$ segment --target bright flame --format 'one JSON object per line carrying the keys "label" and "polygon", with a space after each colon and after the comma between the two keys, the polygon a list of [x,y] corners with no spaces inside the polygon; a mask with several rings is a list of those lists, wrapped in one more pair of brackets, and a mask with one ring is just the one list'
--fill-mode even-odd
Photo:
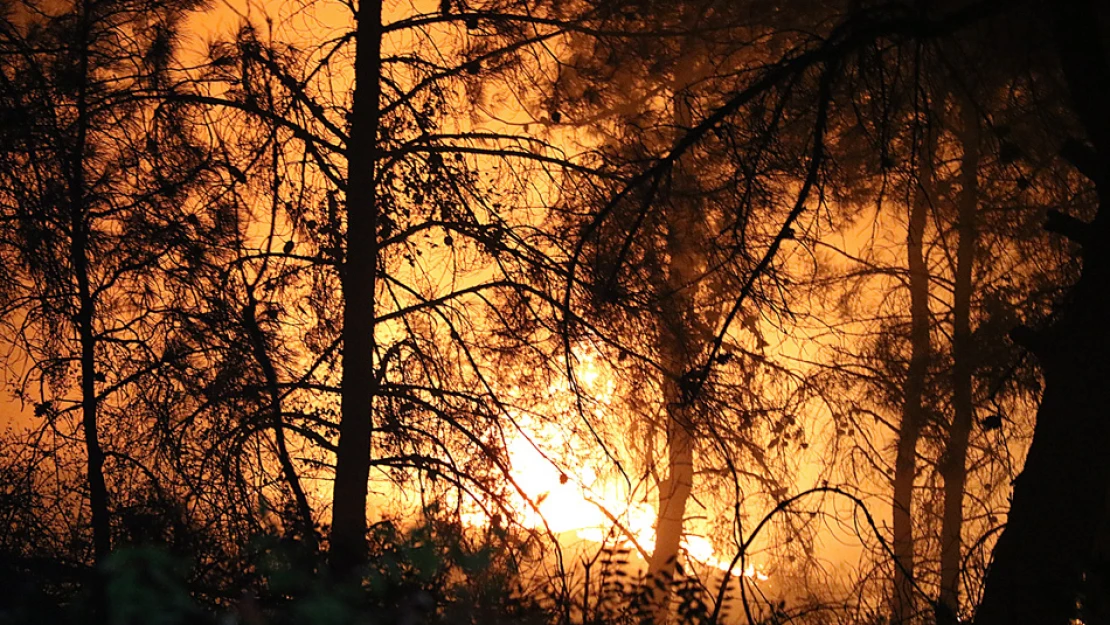
{"label": "bright flame", "polygon": [[[656,513],[653,507],[636,499],[635,493],[630,493],[622,480],[601,478],[576,452],[578,447],[587,448],[570,433],[554,424],[521,416],[516,420],[524,434],[510,435],[507,447],[512,477],[531,503],[520,502],[517,512],[519,522],[528,527],[539,528],[545,527],[557,535],[572,532],[580,539],[600,544],[615,541],[623,547],[632,548],[636,545],[649,555],[654,546]],[[576,374],[578,384],[591,398],[595,417],[604,418],[604,413],[611,405],[616,386],[601,370],[590,355],[579,356]],[[751,562],[741,571],[739,566],[729,571],[731,558],[721,559],[709,540],[702,536],[686,534],[680,546],[692,561],[761,582],[769,578]],[[547,389],[553,405],[571,395],[569,387],[563,383]],[[567,466],[579,465],[579,469],[565,473],[556,465]]]}

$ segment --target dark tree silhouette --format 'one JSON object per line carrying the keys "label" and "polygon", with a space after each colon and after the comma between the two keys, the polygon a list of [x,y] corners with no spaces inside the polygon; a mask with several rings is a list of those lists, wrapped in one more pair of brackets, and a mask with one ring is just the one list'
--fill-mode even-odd
{"label": "dark tree silhouette", "polygon": [[[271,392],[270,414],[283,413],[286,425],[273,428],[298,430],[288,448],[322,447],[336,459],[318,466],[334,472],[328,550],[334,572],[355,575],[365,563],[369,485],[375,469],[402,483],[416,481],[443,497],[501,505],[508,491],[503,426],[513,421],[494,373],[514,347],[520,348],[517,368],[544,354],[529,350],[530,335],[516,330],[556,304],[528,280],[558,270],[541,247],[550,241],[534,235],[533,213],[527,206],[529,186],[538,175],[558,180],[568,168],[587,170],[539,139],[504,131],[485,131],[464,120],[483,98],[482,87],[518,64],[530,46],[559,36],[574,24],[574,17],[544,18],[506,1],[384,18],[377,3],[361,4],[351,16],[354,29],[317,49],[305,51],[247,24],[235,40],[213,51],[213,76],[239,86],[222,97],[195,92],[182,98],[269,128],[284,169],[273,174],[275,210],[255,218],[271,232],[260,250],[241,261],[256,267],[267,258],[283,265],[266,300],[271,306],[310,294],[296,330],[289,310],[276,315],[303,345],[286,356],[275,355],[278,330],[271,339],[245,325],[269,388],[278,387],[300,411],[281,408]],[[312,503],[292,486],[299,469],[280,460],[302,518],[311,516]],[[271,362],[301,360],[280,365],[287,375],[267,374],[266,353]],[[458,49],[440,50],[437,37],[459,42]],[[312,405],[328,408],[309,419]],[[248,176],[262,175],[245,165],[239,168]]]}
{"label": "dark tree silhouette", "polygon": [[[24,401],[33,402],[41,429],[76,436],[83,444],[84,480],[77,492],[87,493],[92,563],[101,568],[120,529],[113,517],[113,485],[122,483],[117,469],[130,473],[126,454],[142,457],[144,452],[117,447],[118,434],[134,424],[124,398],[172,358],[162,354],[172,333],[157,310],[155,280],[173,281],[175,266],[199,244],[182,224],[196,210],[194,188],[211,180],[211,164],[193,129],[188,107],[149,101],[177,80],[172,61],[180,24],[199,3],[183,2],[89,0],[71,3],[5,2],[0,20],[0,98],[3,102],[2,229],[0,244],[4,272],[3,319],[15,355],[24,362],[18,393]],[[103,594],[99,593],[98,618],[107,618]],[[75,452],[63,444],[62,454]]]}
{"label": "dark tree silhouette", "polygon": [[1072,112],[1085,138],[1060,137],[1064,157],[1090,181],[1099,211],[1089,224],[1066,214],[1054,213],[1045,227],[1080,246],[1083,265],[1081,275],[1049,324],[1039,330],[1015,329],[1013,339],[1036,355],[1045,377],[1045,391],[1038,413],[1035,435],[1022,473],[1016,481],[1008,525],[1000,536],[975,619],[979,625],[1012,622],[1067,623],[1075,616],[1076,597],[1085,564],[1094,549],[1096,532],[1104,518],[1106,486],[1110,471],[1105,452],[1109,437],[1104,413],[1107,366],[1103,356],[1110,345],[1110,333],[1106,326],[1110,269],[1105,252],[1106,182],[1110,173],[1110,121],[1105,114],[1110,102],[1110,70],[1104,38],[1098,29],[1105,7],[1081,0],[1036,6],[1035,12],[1051,26],[1051,36],[1070,95]]}

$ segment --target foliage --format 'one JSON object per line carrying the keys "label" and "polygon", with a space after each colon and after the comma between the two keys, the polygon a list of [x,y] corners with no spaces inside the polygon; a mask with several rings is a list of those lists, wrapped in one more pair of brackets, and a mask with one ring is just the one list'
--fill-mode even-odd
{"label": "foliage", "polygon": [[[742,618],[748,622],[880,618],[891,579],[948,619],[984,599],[988,620],[1025,601],[1060,622],[1081,590],[1093,615],[1100,558],[1090,557],[1106,489],[1080,487],[1086,473],[1110,485],[1110,430],[1102,426],[1107,271],[1097,210],[1110,178],[1110,130],[1093,111],[1110,109],[1093,5],[1080,0],[1008,7],[1001,3],[539,1],[475,0],[281,3],[261,18],[252,12],[188,63],[177,48],[202,3],[155,0],[0,0],[0,323],[10,392],[26,411],[0,443],[0,592],[16,606],[0,619],[118,622],[409,623],[719,621],[732,576],[716,568],[760,559],[783,585],[776,597],[741,575]],[[654,554],[622,511],[592,500],[608,519],[606,543],[566,560],[563,540],[540,513],[549,492],[527,492],[513,455],[523,445],[551,462],[560,486],[619,490],[627,505],[654,508]],[[863,544],[860,567],[841,588],[826,583],[816,536],[839,522]],[[887,501],[893,481],[896,538],[891,542],[863,504]],[[1031,435],[1034,440],[1003,539],[1010,491]],[[848,515],[827,498],[801,504],[790,493],[848,495]],[[1045,601],[1021,590],[1025,572],[1047,586]],[[690,538],[717,557],[699,571]],[[1035,24],[1027,36],[991,37],[1016,23]],[[637,571],[625,539],[647,560],[648,576]]]}

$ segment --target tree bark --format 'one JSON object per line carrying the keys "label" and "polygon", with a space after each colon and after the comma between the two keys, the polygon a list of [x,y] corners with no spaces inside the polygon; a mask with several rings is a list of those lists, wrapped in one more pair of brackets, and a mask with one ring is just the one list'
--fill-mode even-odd
{"label": "tree bark", "polygon": [[[692,179],[681,162],[675,165],[665,213],[667,232],[666,242],[667,260],[658,346],[666,374],[663,385],[667,454],[667,476],[659,486],[655,544],[648,566],[648,579],[661,582],[666,586],[655,585],[653,606],[655,622],[661,622],[666,611],[684,530],[685,511],[692,491],[694,477],[692,403],[696,398],[687,396],[684,385],[700,351],[699,324],[692,291],[704,262],[700,244],[706,218],[699,209]],[[692,112],[683,97],[685,74],[673,88],[672,104],[676,131],[692,126]],[[682,65],[692,65],[692,59],[688,57]]]}
{"label": "tree bark", "polygon": [[1110,317],[1106,294],[1110,289],[1110,261],[1105,253],[1110,237],[1103,237],[1102,250],[1085,253],[1083,276],[1075,287],[1068,311],[1045,333],[1046,345],[1037,355],[1044,369],[1045,391],[1038,413],[1035,433],[1022,474],[1017,478],[1007,526],[996,545],[986,581],[984,596],[976,615],[977,625],[1032,623],[1040,625],[1067,625],[1076,613],[1076,595],[1085,562],[1092,549],[1106,501],[1108,471],[1106,408],[1110,401],[1106,388],[1110,373],[1106,360],[1110,345],[1104,325]]}
{"label": "tree bark", "polygon": [[1110,228],[1105,210],[1110,197],[1110,74],[1105,48],[1099,32],[1100,16],[1090,0],[1063,0],[1043,5],[1053,16],[1057,48],[1075,113],[1091,145],[1091,160],[1082,169],[1095,182],[1099,209],[1094,222],[1082,227],[1082,273],[1051,325],[1038,332],[1027,331],[1015,335],[1037,358],[1043,369],[1045,389],[1025,466],[1015,483],[1008,523],[997,543],[976,617],[977,625],[1010,625],[1014,624],[1067,625],[1075,615],[1077,592],[1105,510],[1110,474],[1110,420],[1106,419],[1110,398],[1110,329]]}
{"label": "tree bark", "polygon": [[[669,595],[669,584],[673,580],[679,551],[684,532],[684,521],[687,504],[692,491],[693,479],[693,439],[682,407],[674,403],[666,408],[667,430],[666,437],[668,449],[667,464],[668,474],[659,487],[656,533],[656,540],[648,568],[649,579],[662,581],[667,587],[658,591],[655,603],[658,609],[662,609]],[[672,399],[679,399],[672,388],[665,392],[668,402]],[[677,386],[676,381],[668,380],[666,384],[672,387]]]}
{"label": "tree bark", "polygon": [[932,199],[933,164],[935,137],[931,128],[927,128],[918,166],[916,185],[907,231],[907,256],[908,260],[911,322],[910,334],[911,352],[905,385],[901,420],[897,438],[892,516],[893,522],[894,575],[891,602],[893,624],[907,623],[915,615],[914,576],[913,490],[916,470],[916,448],[925,419],[924,392],[930,357],[929,273],[924,252],[924,235]]}
{"label": "tree bark", "polygon": [[341,401],[341,412],[333,498],[329,558],[334,571],[341,576],[350,575],[366,561],[367,502],[374,398],[378,392],[374,369],[375,337],[375,299],[378,257],[378,206],[375,186],[378,155],[377,140],[380,112],[380,83],[382,28],[382,7],[380,2],[365,0],[359,4],[356,16],[357,40],[354,89],[347,159],[346,215],[347,227],[345,257],[340,269],[344,300],[343,307]]}
{"label": "tree bark", "polygon": [[961,102],[960,139],[963,150],[960,179],[961,188],[958,200],[957,247],[953,310],[953,369],[952,373],[953,395],[953,415],[941,470],[944,483],[944,497],[941,536],[941,579],[937,618],[938,624],[955,623],[959,613],[959,577],[961,570],[961,543],[964,491],[967,473],[966,462],[970,433],[974,423],[973,378],[975,358],[970,316],[973,286],[973,271],[977,252],[978,220],[979,117],[973,102],[968,97]]}

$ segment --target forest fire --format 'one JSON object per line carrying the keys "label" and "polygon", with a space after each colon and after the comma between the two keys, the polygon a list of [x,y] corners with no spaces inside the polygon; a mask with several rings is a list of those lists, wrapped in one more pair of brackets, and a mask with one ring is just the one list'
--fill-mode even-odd
{"label": "forest fire", "polygon": [[[633,485],[632,489],[616,475],[601,476],[592,467],[610,464],[609,460],[598,453],[581,434],[567,425],[515,416],[513,420],[519,430],[510,436],[507,449],[511,475],[526,501],[516,503],[516,521],[528,527],[549,531],[558,536],[570,534],[600,547],[609,545],[630,550],[645,566],[655,545],[656,511],[648,499],[651,494],[645,485]],[[621,409],[614,396],[618,386],[613,376],[606,374],[597,354],[584,348],[574,350],[575,380],[578,392],[589,398],[592,406],[591,417],[621,419],[613,413]],[[719,555],[708,538],[690,532],[682,538],[681,549],[690,563],[712,568],[764,582],[768,577],[751,562],[731,570],[729,560]],[[576,396],[569,384],[564,382],[547,387],[547,414],[563,414],[563,419],[579,419],[573,408]]]}
{"label": "forest fire", "polygon": [[1110,490],[1109,386],[1110,244],[1101,202],[1110,197],[1110,6],[1090,0],[962,1],[319,0],[0,0],[0,338],[6,400],[0,410],[0,622],[108,625],[154,622],[606,625],[610,623],[990,625],[1110,622],[1106,493]]}
{"label": "forest fire", "polygon": [[[571,477],[556,466],[576,464],[563,462],[537,450],[535,440],[551,439],[543,436],[534,436],[531,442],[521,436],[508,446],[513,478],[531,502],[519,504],[517,522],[536,529],[546,529],[556,534],[573,533],[576,537],[601,545],[613,544],[644,556],[652,551],[655,541],[655,512],[647,502],[637,502],[626,492],[622,497],[619,482],[612,480],[600,480],[595,473],[587,468]],[[729,561],[718,554],[707,538],[690,534],[683,538],[682,550],[692,562],[730,572]],[[769,577],[750,562],[743,568],[730,569],[733,575],[765,581]]]}

